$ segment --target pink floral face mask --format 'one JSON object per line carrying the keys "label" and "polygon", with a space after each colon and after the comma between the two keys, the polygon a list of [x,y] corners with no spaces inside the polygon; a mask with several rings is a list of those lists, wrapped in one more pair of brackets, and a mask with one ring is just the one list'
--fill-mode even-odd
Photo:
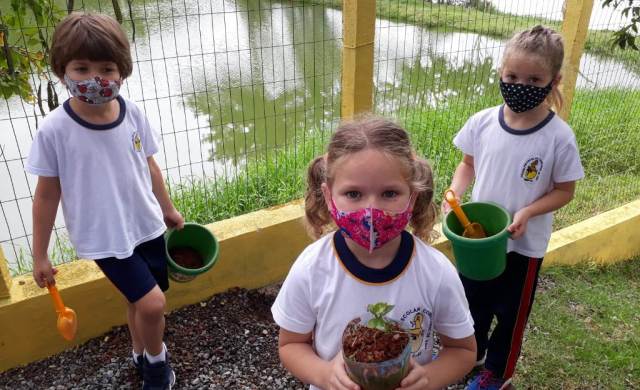
{"label": "pink floral face mask", "polygon": [[371,207],[364,208],[353,211],[342,211],[337,209],[332,199],[331,204],[331,215],[337,226],[351,239],[371,253],[399,235],[406,227],[412,216],[412,210],[408,209],[411,202],[412,195],[404,211],[394,213]]}

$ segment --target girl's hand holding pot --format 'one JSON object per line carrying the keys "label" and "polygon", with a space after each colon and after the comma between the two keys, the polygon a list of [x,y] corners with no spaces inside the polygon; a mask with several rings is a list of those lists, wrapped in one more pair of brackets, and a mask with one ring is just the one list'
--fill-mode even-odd
{"label": "girl's hand holding pot", "polygon": [[330,373],[323,388],[327,390],[360,390],[360,387],[350,379],[346,371],[342,351],[339,351],[337,355],[329,362],[330,368]]}

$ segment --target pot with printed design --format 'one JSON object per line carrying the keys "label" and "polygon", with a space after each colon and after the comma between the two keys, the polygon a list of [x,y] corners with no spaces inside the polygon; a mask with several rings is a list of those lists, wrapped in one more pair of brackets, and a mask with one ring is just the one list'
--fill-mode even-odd
{"label": "pot with printed design", "polygon": [[410,338],[408,332],[402,328],[399,322],[385,317],[395,306],[383,302],[367,305],[367,313],[350,321],[345,328],[342,338],[342,351],[346,370],[350,378],[364,390],[390,390],[399,387],[401,381],[407,375],[409,368],[409,358],[411,354]]}

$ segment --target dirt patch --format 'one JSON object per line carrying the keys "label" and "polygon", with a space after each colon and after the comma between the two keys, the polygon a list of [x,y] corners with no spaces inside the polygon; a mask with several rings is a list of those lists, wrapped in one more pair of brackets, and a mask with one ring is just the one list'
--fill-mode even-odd
{"label": "dirt patch", "polygon": [[[166,320],[166,341],[177,377],[176,389],[216,389],[233,390],[262,389],[284,390],[305,389],[309,388],[290,375],[280,364],[277,348],[278,327],[273,321],[270,309],[280,286],[270,286],[259,290],[233,289],[196,304],[185,307],[168,314]],[[0,389],[48,389],[53,390],[76,389],[141,389],[141,383],[131,363],[131,347],[126,326],[119,326],[102,336],[89,340],[84,344],[54,356],[25,366],[0,373]],[[460,384],[449,386],[448,389],[464,389],[464,381]],[[91,313],[79,313],[81,322],[83,316]]]}
{"label": "dirt patch", "polygon": [[198,269],[203,267],[204,263],[201,255],[195,250],[191,248],[187,247],[174,247],[169,250],[169,254],[175,263],[185,268],[192,269]]}
{"label": "dirt patch", "polygon": [[409,341],[408,335],[398,325],[394,323],[389,331],[383,331],[376,329],[370,328],[360,323],[360,319],[355,319],[349,322],[345,329],[343,339],[343,349],[346,356],[353,358],[356,362],[370,363],[386,361],[398,357],[404,349]]}

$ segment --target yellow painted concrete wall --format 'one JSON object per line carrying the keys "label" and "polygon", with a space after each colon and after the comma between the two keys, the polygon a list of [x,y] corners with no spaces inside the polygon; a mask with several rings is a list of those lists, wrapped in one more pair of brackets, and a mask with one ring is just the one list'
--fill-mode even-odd
{"label": "yellow painted concrete wall", "polygon": [[[55,322],[56,316],[49,296],[35,285],[29,274],[15,278],[10,288],[11,298],[0,300],[0,371],[37,360],[56,353],[104,333],[114,326],[125,323],[125,301],[91,261],[77,261],[59,267],[58,284],[66,304],[76,310],[79,321],[78,336],[74,343],[67,343],[56,332]],[[215,267],[209,272],[186,284],[172,283],[167,299],[170,310],[186,305],[196,303],[231,287],[257,288],[283,279],[298,254],[310,242],[302,224],[303,209],[300,201],[283,206],[264,210],[208,225],[220,241],[220,258]],[[639,200],[554,233],[552,237],[544,264],[574,264],[587,260],[611,262],[640,255],[640,204]],[[451,258],[450,243],[442,238],[433,244]]]}
{"label": "yellow painted concrete wall", "polygon": [[[60,266],[56,281],[65,304],[76,311],[79,323],[78,334],[73,343],[66,342],[57,334],[55,313],[52,302],[45,289],[37,288],[30,274],[14,278],[10,288],[10,298],[0,299],[0,371],[46,357],[86,341],[126,322],[125,311],[125,300],[91,261],[82,260]],[[198,302],[233,287],[255,288],[276,282],[283,278],[295,258],[310,241],[305,232],[301,219],[303,212],[300,201],[283,206],[267,209],[208,225],[220,242],[220,257],[213,269],[188,283],[182,284],[173,282],[167,294],[168,309],[172,310],[182,306]]]}

